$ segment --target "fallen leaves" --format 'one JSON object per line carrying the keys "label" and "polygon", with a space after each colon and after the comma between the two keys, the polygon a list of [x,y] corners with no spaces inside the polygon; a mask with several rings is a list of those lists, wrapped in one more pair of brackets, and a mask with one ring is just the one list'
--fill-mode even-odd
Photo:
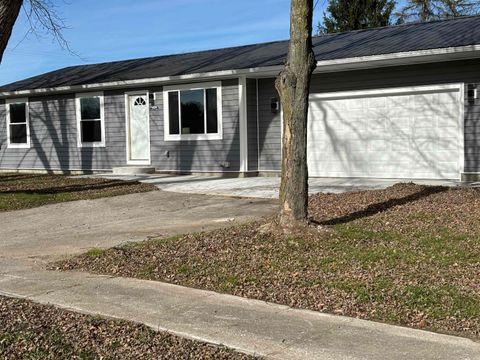
{"label": "fallen leaves", "polygon": [[430,187],[411,184],[399,184],[384,190],[365,191],[342,194],[317,194],[310,198],[310,214],[314,225],[293,230],[287,235],[270,219],[250,224],[209,232],[190,234],[176,239],[160,239],[108,250],[94,258],[82,255],[51,266],[63,270],[83,270],[97,273],[164,281],[187,286],[211,290],[309,309],[334,313],[480,338],[480,190],[471,188]]}
{"label": "fallen leaves", "polygon": [[15,173],[5,173],[0,175],[0,211],[8,211],[29,208],[54,203],[87,199],[92,199],[158,190],[154,185],[142,183],[134,181],[126,181],[58,175],[19,174]]}
{"label": "fallen leaves", "polygon": [[52,306],[41,305],[25,300],[0,297],[0,359],[143,359],[253,359],[253,357],[241,354],[219,347],[178,337],[165,332],[157,332],[145,326],[123,321],[103,319],[59,309]]}

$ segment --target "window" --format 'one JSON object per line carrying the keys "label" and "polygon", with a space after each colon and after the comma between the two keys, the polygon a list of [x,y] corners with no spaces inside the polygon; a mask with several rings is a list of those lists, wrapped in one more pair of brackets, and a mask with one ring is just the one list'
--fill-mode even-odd
{"label": "window", "polygon": [[135,106],[143,106],[147,105],[145,99],[141,97],[139,97],[135,100],[134,105]]}
{"label": "window", "polygon": [[164,92],[165,140],[205,140],[222,139],[221,121],[222,117],[221,94],[221,82],[165,87]]}
{"label": "window", "polygon": [[28,103],[28,99],[13,99],[6,101],[7,127],[7,135],[8,141],[7,146],[10,148],[30,148],[30,142],[29,119]]}
{"label": "window", "polygon": [[104,104],[103,93],[88,93],[86,94],[76,94],[76,101],[77,125],[77,141],[79,147],[105,147],[104,109]]}

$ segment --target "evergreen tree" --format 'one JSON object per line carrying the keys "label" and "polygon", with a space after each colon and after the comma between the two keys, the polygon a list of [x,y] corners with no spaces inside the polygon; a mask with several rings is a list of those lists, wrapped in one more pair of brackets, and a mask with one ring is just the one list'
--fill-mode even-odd
{"label": "evergreen tree", "polygon": [[439,5],[440,9],[440,17],[455,17],[479,14],[480,10],[480,1],[476,0],[442,0]]}
{"label": "evergreen tree", "polygon": [[327,10],[322,23],[318,25],[317,29],[319,33],[331,33],[376,27],[386,26],[391,24],[391,16],[396,4],[396,0],[330,0]]}
{"label": "evergreen tree", "polygon": [[439,19],[479,14],[480,10],[480,0],[408,0],[406,4],[396,15],[398,20],[397,23],[413,22],[418,21],[427,21]]}

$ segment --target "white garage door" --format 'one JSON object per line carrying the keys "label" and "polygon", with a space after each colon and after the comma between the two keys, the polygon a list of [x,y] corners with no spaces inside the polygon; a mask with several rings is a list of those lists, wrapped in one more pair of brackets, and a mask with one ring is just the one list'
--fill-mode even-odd
{"label": "white garage door", "polygon": [[331,177],[354,177],[432,179],[459,179],[463,160],[462,103],[460,85],[431,87],[386,89],[376,91],[350,92],[311,95],[308,129],[308,163],[310,176]]}

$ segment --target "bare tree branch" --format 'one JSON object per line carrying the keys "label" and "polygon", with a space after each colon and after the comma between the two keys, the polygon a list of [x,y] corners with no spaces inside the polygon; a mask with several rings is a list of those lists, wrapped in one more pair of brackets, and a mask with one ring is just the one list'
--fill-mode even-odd
{"label": "bare tree branch", "polygon": [[52,0],[27,0],[27,7],[24,3],[24,10],[30,26],[31,33],[35,34],[35,36],[40,37],[45,34],[50,36],[59,44],[61,48],[78,57],[81,58],[80,55],[71,48],[69,43],[64,36],[64,31],[69,28],[65,25],[65,21],[58,13],[56,9],[57,7]]}
{"label": "bare tree branch", "polygon": [[49,36],[62,47],[61,48],[82,59],[80,55],[71,48],[69,43],[64,36],[64,31],[68,29],[63,18],[59,14],[54,0],[0,0],[0,62],[9,41],[14,24],[18,17],[20,10],[22,7],[29,25],[29,29],[22,38],[13,48],[18,47],[31,33],[39,39]]}

